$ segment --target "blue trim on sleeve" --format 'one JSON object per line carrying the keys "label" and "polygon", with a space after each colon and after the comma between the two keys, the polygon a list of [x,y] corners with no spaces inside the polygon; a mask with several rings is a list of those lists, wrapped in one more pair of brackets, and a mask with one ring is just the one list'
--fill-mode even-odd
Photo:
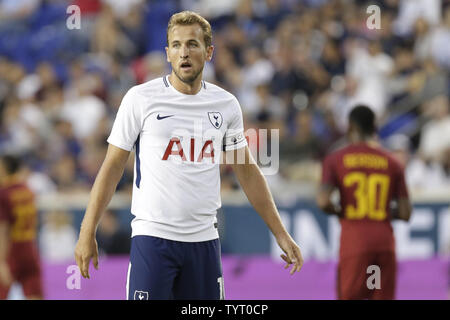
{"label": "blue trim on sleeve", "polygon": [[136,154],[135,158],[136,162],[136,181],[135,181],[137,189],[138,188],[140,188],[141,175],[140,166],[140,154],[139,156],[140,150],[140,137],[139,134],[135,144],[136,148]]}

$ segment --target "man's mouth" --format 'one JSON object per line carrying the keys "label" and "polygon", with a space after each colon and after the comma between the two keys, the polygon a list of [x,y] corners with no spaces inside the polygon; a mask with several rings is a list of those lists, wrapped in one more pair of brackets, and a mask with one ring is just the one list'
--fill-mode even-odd
{"label": "man's mouth", "polygon": [[192,69],[192,67],[191,63],[187,62],[183,62],[180,67],[181,67],[182,70],[189,70],[191,67]]}

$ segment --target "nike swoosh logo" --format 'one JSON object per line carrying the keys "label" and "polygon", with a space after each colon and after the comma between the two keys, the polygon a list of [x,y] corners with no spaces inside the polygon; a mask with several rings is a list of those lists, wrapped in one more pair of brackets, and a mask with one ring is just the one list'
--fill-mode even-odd
{"label": "nike swoosh logo", "polygon": [[158,114],[157,116],[157,120],[161,120],[166,118],[174,116],[175,115],[161,116]]}

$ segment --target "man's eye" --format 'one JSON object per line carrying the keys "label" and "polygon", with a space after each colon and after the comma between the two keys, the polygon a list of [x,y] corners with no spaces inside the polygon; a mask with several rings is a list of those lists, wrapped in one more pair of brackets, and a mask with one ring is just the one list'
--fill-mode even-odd
{"label": "man's eye", "polygon": [[180,47],[179,46],[178,42],[177,44],[173,44],[172,46],[176,48]]}
{"label": "man's eye", "polygon": [[191,47],[197,47],[199,46],[195,43],[191,43],[191,45],[190,43]]}

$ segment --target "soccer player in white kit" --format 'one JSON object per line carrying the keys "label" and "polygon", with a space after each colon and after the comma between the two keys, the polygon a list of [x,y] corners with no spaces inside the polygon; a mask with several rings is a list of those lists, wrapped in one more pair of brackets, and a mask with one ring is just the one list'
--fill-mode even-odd
{"label": "soccer player in white kit", "polygon": [[231,164],[236,175],[250,202],[268,226],[284,253],[282,257],[286,263],[285,269],[292,265],[291,274],[300,271],[303,261],[300,250],[283,225],[264,177],[250,154],[244,134],[242,114],[238,101],[232,94],[201,79],[205,62],[211,60],[213,52],[211,26],[203,17],[189,10],[172,15],[167,30],[168,45],[166,49],[167,60],[172,66],[172,74],[132,87],[124,97],[120,106],[108,141],[109,147],[104,161],[93,186],[75,252],[75,258],[83,277],[89,278],[89,265],[92,258],[94,267],[98,269],[98,251],[95,237],[97,225],[111,198],[121,177],[131,149],[135,148],[135,169],[131,211],[135,217],[132,222],[132,240],[127,281],[127,299],[224,299],[223,283],[216,215],[217,211],[221,206],[219,169],[221,150],[229,158],[239,152],[244,155],[244,161]]}

